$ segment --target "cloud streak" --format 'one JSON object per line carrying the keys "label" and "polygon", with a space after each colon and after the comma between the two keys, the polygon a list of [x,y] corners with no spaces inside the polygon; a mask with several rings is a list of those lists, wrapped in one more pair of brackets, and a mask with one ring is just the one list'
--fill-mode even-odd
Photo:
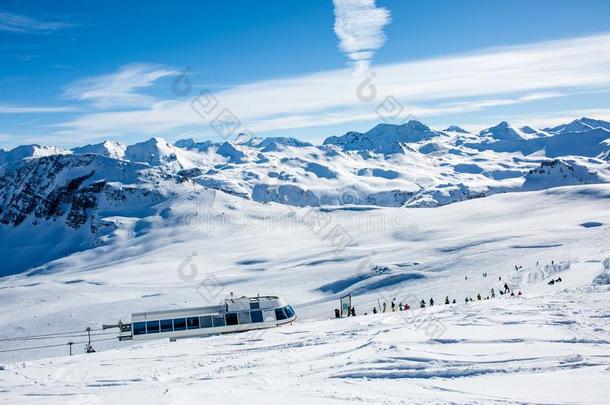
{"label": "cloud streak", "polygon": [[0,104],[0,114],[10,114],[33,113],[53,113],[72,112],[79,111],[79,109],[74,107],[68,106],[60,106],[56,107],[46,106],[18,106],[12,105]]}
{"label": "cloud streak", "polygon": [[101,108],[139,107],[150,105],[157,100],[150,96],[136,92],[152,85],[161,78],[178,74],[178,72],[163,66],[139,63],[127,65],[114,73],[90,77],[70,84],[65,88],[64,94],[66,98],[89,102],[95,106]]}
{"label": "cloud streak", "polygon": [[376,7],[374,0],[333,0],[335,17],[334,30],[339,40],[339,47],[342,52],[345,53],[358,71],[363,71],[369,68],[375,51],[381,47],[386,39],[382,29],[391,21],[390,13],[386,8]]}
{"label": "cloud streak", "polygon": [[20,15],[6,12],[0,12],[0,31],[4,31],[16,33],[30,33],[41,34],[50,33],[57,30],[71,27],[76,25],[62,22],[40,21],[24,15]]}

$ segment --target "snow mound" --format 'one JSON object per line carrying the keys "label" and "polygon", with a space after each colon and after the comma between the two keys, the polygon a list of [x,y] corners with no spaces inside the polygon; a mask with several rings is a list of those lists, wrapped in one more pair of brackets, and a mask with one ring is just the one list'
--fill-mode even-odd
{"label": "snow mound", "polygon": [[594,285],[599,285],[597,286],[606,285],[610,285],[610,256],[603,261],[602,265],[603,267],[602,272],[595,277],[592,283]]}

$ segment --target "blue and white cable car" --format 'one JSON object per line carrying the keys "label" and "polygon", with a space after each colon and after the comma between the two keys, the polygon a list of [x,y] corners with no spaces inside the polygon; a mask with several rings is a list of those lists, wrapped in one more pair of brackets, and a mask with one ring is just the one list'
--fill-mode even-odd
{"label": "blue and white cable car", "polygon": [[291,323],[296,319],[296,315],[292,307],[276,296],[260,296],[256,297],[242,297],[225,299],[223,304],[215,306],[137,313],[132,314],[131,328],[123,328],[120,340],[137,340],[167,338],[174,340],[183,338],[207,336],[212,334],[231,333],[273,327]]}

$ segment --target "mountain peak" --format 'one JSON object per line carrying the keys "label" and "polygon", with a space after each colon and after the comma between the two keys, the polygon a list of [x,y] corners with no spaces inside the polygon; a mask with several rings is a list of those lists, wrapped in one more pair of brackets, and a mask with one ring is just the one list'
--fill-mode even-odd
{"label": "mountain peak", "polygon": [[177,152],[176,148],[168,143],[165,139],[158,137],[152,137],[149,140],[127,146],[124,156],[129,161],[147,163],[153,166],[159,165],[165,163],[173,162],[177,160]]}
{"label": "mountain peak", "polygon": [[478,133],[482,136],[487,136],[499,141],[520,140],[524,138],[522,134],[518,130],[514,128],[506,121],[503,121],[495,126],[483,130]]}
{"label": "mountain peak", "polygon": [[90,144],[83,146],[77,147],[70,150],[75,154],[86,154],[90,153],[97,154],[113,158],[124,158],[126,146],[119,142],[107,140],[97,144]]}
{"label": "mountain peak", "polygon": [[442,131],[445,132],[452,132],[463,133],[467,133],[469,132],[460,127],[456,125],[452,125]]}
{"label": "mountain peak", "polygon": [[610,123],[602,120],[598,120],[586,117],[582,117],[574,120],[572,122],[554,127],[546,128],[543,130],[545,131],[557,134],[572,132],[579,132],[586,131],[597,128],[602,128],[610,130]]}

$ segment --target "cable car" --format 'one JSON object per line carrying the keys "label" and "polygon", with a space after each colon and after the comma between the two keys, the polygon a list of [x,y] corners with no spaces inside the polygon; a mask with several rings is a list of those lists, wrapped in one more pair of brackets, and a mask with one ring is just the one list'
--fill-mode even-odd
{"label": "cable car", "polygon": [[184,338],[206,336],[215,334],[232,333],[273,327],[291,323],[296,319],[296,315],[292,307],[276,296],[259,296],[253,297],[226,298],[222,305],[138,313],[133,313],[131,325],[125,325],[121,329],[120,340],[138,340],[168,338],[172,341]]}

